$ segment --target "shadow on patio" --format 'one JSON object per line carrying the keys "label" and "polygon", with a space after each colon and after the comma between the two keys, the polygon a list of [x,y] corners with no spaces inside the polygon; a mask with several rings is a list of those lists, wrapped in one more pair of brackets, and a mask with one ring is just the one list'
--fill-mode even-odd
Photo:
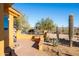
{"label": "shadow on patio", "polygon": [[16,56],[18,55],[14,52],[16,51],[14,50],[9,47],[6,47],[8,48],[4,48],[6,49],[5,52],[5,56]]}

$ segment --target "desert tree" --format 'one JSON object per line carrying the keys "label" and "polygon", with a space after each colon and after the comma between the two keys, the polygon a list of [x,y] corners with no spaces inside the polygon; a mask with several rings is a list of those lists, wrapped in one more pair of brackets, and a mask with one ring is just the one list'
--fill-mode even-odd
{"label": "desert tree", "polygon": [[21,15],[23,16],[21,16],[17,18],[15,18],[14,22],[14,26],[16,29],[17,30],[25,31],[30,28],[30,25],[25,17],[26,16]]}
{"label": "desert tree", "polygon": [[46,31],[51,31],[55,28],[55,24],[54,24],[53,20],[48,17],[48,18],[45,19],[43,18],[39,21],[36,23],[35,27],[40,28],[41,31],[48,30]]}

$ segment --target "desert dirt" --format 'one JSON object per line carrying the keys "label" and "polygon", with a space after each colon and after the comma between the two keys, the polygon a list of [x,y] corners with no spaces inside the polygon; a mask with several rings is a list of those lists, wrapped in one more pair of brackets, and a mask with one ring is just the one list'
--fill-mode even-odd
{"label": "desert dirt", "polygon": [[[63,39],[60,40],[61,41],[61,44],[58,45],[59,46],[54,47],[49,45],[43,44],[43,42],[42,42],[43,40],[40,42],[42,44],[43,47],[42,51],[38,50],[38,49],[36,49],[34,47],[31,46],[35,43],[33,41],[31,41],[31,39],[26,39],[26,40],[25,39],[22,40],[21,38],[20,40],[17,40],[17,42],[19,44],[17,47],[15,47],[15,52],[18,56],[58,56],[59,55],[59,56],[79,56],[79,45],[77,44],[77,46],[74,45],[73,47],[69,47],[68,44],[64,44],[64,43],[69,43],[69,42],[67,42],[67,41],[70,41],[68,40],[68,35],[63,35],[63,34],[61,34],[59,35],[60,38],[65,38],[67,40],[66,42],[65,40],[63,41]],[[73,41],[74,41],[76,42],[79,43],[79,40],[77,40],[77,37],[75,38],[75,35]],[[53,38],[56,38],[56,34],[53,34],[49,36],[52,36]],[[63,43],[63,42],[65,42]],[[57,54],[58,54],[58,55]]]}

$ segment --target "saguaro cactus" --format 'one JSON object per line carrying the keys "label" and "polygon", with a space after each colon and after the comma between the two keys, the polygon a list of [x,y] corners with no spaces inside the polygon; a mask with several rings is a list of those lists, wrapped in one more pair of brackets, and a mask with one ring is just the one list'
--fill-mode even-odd
{"label": "saguaro cactus", "polygon": [[59,43],[59,29],[57,25],[56,29],[57,37],[56,41],[56,45],[60,44]]}
{"label": "saguaro cactus", "polygon": [[62,34],[64,34],[64,28],[62,24]]}
{"label": "saguaro cactus", "polygon": [[59,41],[59,31],[58,26],[56,28],[57,38]]}
{"label": "saguaro cactus", "polygon": [[74,19],[73,15],[69,15],[69,35],[70,47],[72,47],[73,41],[72,42],[73,36],[73,19],[74,21],[73,17]]}

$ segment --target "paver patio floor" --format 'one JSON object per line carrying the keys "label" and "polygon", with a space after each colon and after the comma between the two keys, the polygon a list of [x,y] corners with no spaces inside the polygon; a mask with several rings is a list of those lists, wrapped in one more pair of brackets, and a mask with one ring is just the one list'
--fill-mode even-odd
{"label": "paver patio floor", "polygon": [[30,40],[26,40],[28,39],[24,40],[25,39],[22,40],[23,39],[19,40],[16,42],[20,45],[19,46],[15,47],[15,53],[19,56],[48,56],[48,54],[46,52],[40,51],[32,47],[32,45],[35,43]]}

